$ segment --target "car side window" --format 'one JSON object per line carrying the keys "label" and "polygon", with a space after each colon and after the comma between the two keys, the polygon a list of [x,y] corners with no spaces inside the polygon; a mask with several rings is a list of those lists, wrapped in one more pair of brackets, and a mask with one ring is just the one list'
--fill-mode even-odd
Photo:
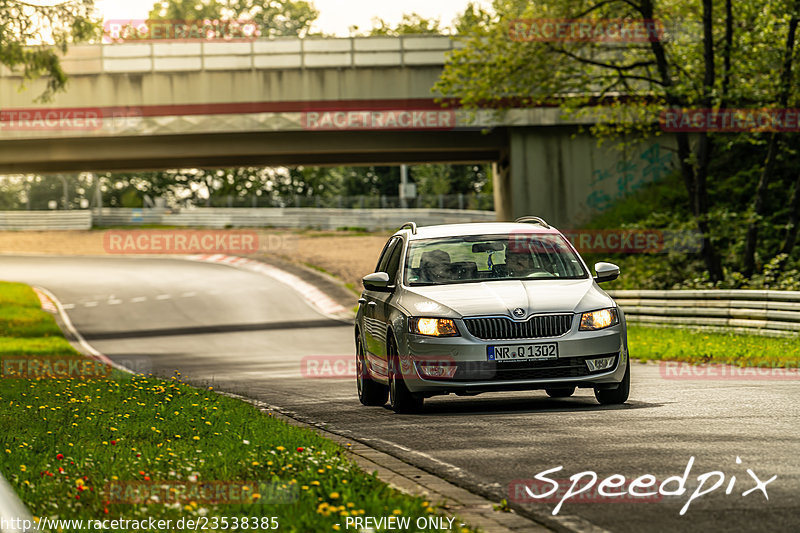
{"label": "car side window", "polygon": [[385,272],[393,251],[397,246],[397,244],[400,239],[398,237],[394,237],[388,241],[381,255],[377,264],[375,272]]}
{"label": "car side window", "polygon": [[396,283],[401,258],[403,249],[403,242],[402,238],[398,238],[390,254],[384,271],[388,274],[392,284]]}

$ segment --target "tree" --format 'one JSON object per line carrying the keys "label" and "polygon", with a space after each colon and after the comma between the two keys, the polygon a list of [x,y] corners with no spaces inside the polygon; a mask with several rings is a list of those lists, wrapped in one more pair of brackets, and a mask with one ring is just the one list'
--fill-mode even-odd
{"label": "tree", "polygon": [[397,25],[393,27],[383,19],[379,18],[373,19],[373,27],[368,33],[368,35],[375,36],[394,36],[416,34],[440,34],[444,33],[439,19],[426,19],[417,13],[403,14],[401,21]]}
{"label": "tree", "polygon": [[298,0],[165,0],[156,3],[148,16],[150,20],[228,20],[253,21],[259,28],[261,37],[292,36],[304,36],[309,33],[311,25],[318,17],[319,13],[310,2]]}
{"label": "tree", "polygon": [[[752,205],[753,218],[748,227],[745,244],[743,274],[748,278],[752,276],[755,269],[756,249],[758,241],[759,222],[765,213],[766,207],[766,196],[769,182],[772,178],[780,149],[780,133],[772,132],[769,137],[767,152]],[[791,7],[781,70],[777,98],[779,107],[783,109],[787,108],[792,89],[792,73],[797,27],[800,20],[800,1],[795,1]],[[787,256],[791,252],[795,236],[786,239],[782,251]],[[796,186],[792,203],[796,203],[797,188]],[[783,266],[783,260],[779,266]],[[792,245],[787,244],[791,241]]]}
{"label": "tree", "polygon": [[[601,138],[610,136],[637,137],[660,134],[657,117],[666,110],[692,108],[716,109],[734,105],[763,106],[775,102],[770,59],[784,46],[771,24],[777,17],[782,20],[788,8],[785,1],[770,2],[768,7],[737,2],[735,11],[731,1],[701,0],[699,14],[694,2],[683,0],[617,0],[548,0],[534,3],[523,0],[496,0],[490,24],[476,23],[465,39],[465,48],[454,51],[436,88],[445,96],[456,97],[467,108],[495,107],[501,110],[515,105],[530,106],[559,104],[568,112],[596,117],[592,132]],[[680,169],[695,224],[704,237],[703,260],[712,281],[725,277],[712,235],[711,202],[708,193],[709,165],[718,139],[715,134],[703,131],[695,133],[674,132]],[[648,38],[634,43],[570,40],[530,40],[533,21],[588,18],[599,20],[660,21],[665,31],[649,26]],[[697,24],[685,24],[699,17]]]}
{"label": "tree", "polygon": [[38,6],[15,1],[0,2],[0,63],[15,72],[22,72],[23,83],[46,77],[47,82],[43,93],[36,99],[43,101],[50,100],[57,91],[63,90],[68,77],[60,66],[59,54],[64,54],[70,44],[87,40],[99,34],[100,23],[92,18],[94,0],[69,0],[53,6]]}

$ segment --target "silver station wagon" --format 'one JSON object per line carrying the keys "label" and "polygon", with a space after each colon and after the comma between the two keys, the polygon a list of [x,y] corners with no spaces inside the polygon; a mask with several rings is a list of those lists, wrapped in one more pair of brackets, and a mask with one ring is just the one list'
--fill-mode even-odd
{"label": "silver station wagon", "polygon": [[420,227],[408,222],[387,241],[374,273],[365,276],[355,326],[358,397],[363,405],[381,406],[388,400],[395,412],[413,412],[422,407],[425,398],[442,394],[475,395],[481,392],[544,389],[550,397],[562,398],[572,395],[577,388],[592,388],[601,404],[621,404],[628,399],[630,380],[626,324],[623,312],[597,284],[618,278],[620,269],[611,263],[596,263],[594,278],[569,240],[539,217],[524,217],[513,223],[460,224]]}

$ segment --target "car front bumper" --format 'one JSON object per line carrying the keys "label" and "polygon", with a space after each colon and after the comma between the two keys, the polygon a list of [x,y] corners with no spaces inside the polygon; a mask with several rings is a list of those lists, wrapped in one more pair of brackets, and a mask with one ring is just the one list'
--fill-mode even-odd
{"label": "car front bumper", "polygon": [[[549,338],[502,340],[482,340],[468,334],[458,337],[436,338],[410,334],[406,335],[405,350],[401,350],[401,368],[407,386],[411,392],[428,396],[443,393],[474,394],[482,392],[508,390],[525,390],[568,387],[615,388],[624,377],[628,357],[625,322],[599,331],[571,331],[561,337]],[[487,348],[491,346],[515,346],[542,343],[558,343],[558,358],[550,360],[503,362],[489,360]],[[420,370],[420,366],[438,363],[455,368],[454,375],[447,377],[428,377]],[[585,360],[614,356],[614,361],[610,368],[591,372]]]}

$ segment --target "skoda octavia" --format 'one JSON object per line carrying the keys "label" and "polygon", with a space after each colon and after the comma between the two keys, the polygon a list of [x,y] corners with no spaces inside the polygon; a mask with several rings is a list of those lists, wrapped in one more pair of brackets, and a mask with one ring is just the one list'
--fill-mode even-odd
{"label": "skoda octavia", "polygon": [[413,223],[406,224],[387,241],[373,273],[365,276],[355,324],[357,383],[358,396],[363,405],[383,405],[388,401],[396,412],[417,411],[427,397],[443,394],[473,395],[489,391],[544,389],[550,397],[569,397],[578,388],[591,388],[601,404],[621,404],[628,399],[630,376],[625,316],[613,299],[597,285],[618,278],[620,269],[611,263],[596,263],[594,277],[567,238],[539,217],[525,217],[513,223],[454,224],[419,228]]}

